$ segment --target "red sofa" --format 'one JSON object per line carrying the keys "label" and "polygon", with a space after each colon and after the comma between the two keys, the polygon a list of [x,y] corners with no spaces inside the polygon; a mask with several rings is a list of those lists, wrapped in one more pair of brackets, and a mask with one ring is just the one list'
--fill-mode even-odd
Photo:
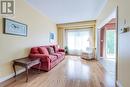
{"label": "red sofa", "polygon": [[[58,45],[48,45],[50,46],[45,46],[35,47],[31,48],[30,55],[29,53],[29,58],[33,59],[38,58],[40,58],[41,64],[41,68],[40,69],[45,71],[49,71],[50,70],[65,58],[65,53],[64,49],[60,49],[59,50]],[[53,48],[54,52],[53,54],[50,54],[48,49],[49,47]],[[32,68],[37,68],[38,70],[38,65],[37,65]]]}

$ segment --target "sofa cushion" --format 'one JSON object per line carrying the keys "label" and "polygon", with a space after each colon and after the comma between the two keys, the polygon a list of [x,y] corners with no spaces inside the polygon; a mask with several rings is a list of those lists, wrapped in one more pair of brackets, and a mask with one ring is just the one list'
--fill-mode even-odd
{"label": "sofa cushion", "polygon": [[53,46],[55,53],[58,52],[58,45],[53,45]]}
{"label": "sofa cushion", "polygon": [[34,47],[32,48],[31,49],[31,53],[34,54],[39,54],[39,52],[38,47]]}
{"label": "sofa cushion", "polygon": [[49,53],[46,47],[40,47],[38,48],[40,53],[41,54],[49,55]]}
{"label": "sofa cushion", "polygon": [[54,54],[55,52],[54,53],[54,48],[52,47],[47,47],[49,54]]}
{"label": "sofa cushion", "polygon": [[49,55],[49,58],[51,61],[52,62],[56,60],[57,60],[57,56],[53,55]]}
{"label": "sofa cushion", "polygon": [[51,55],[54,55],[58,57],[59,58],[63,57],[63,55],[58,53],[54,53]]}
{"label": "sofa cushion", "polygon": [[60,54],[65,55],[65,52],[57,52],[57,54]]}

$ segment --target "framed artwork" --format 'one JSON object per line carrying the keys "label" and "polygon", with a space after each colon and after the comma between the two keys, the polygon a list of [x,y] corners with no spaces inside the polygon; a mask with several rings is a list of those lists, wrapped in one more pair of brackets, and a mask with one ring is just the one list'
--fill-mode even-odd
{"label": "framed artwork", "polygon": [[3,23],[4,21],[3,25],[4,23],[4,28],[3,33],[6,34],[14,35],[23,36],[27,36],[27,25],[13,20],[5,18],[3,18]]}
{"label": "framed artwork", "polygon": [[49,41],[49,42],[53,43],[51,42],[54,42],[55,35],[54,32],[50,32]]}

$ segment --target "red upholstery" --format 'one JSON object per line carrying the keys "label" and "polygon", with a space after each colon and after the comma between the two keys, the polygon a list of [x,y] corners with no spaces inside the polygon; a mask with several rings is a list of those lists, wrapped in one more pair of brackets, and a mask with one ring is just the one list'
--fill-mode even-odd
{"label": "red upholstery", "polygon": [[38,48],[36,47],[32,48],[31,49],[31,53],[35,54],[39,54]]}
{"label": "red upholstery", "polygon": [[58,45],[53,45],[54,51],[57,52],[58,52]]}
{"label": "red upholstery", "polygon": [[56,52],[59,54],[65,55],[65,52]]}
{"label": "red upholstery", "polygon": [[53,53],[53,55],[57,56],[59,58],[63,56],[62,54],[57,53]]}
{"label": "red upholstery", "polygon": [[[49,47],[53,47],[55,52],[56,53],[50,54],[49,53],[47,49],[49,46],[43,46],[35,47],[31,48],[30,55],[29,53],[29,58],[34,59],[40,58],[41,64],[41,68],[39,69],[43,70],[48,71],[52,69],[54,67],[65,58],[65,54],[64,49],[58,49],[58,45],[52,45]],[[38,65],[37,65],[32,68],[37,68],[38,70]]]}
{"label": "red upholstery", "polygon": [[32,59],[34,59],[41,58],[39,59],[43,62],[50,62],[51,61],[48,55],[42,54],[31,54],[28,56]]}
{"label": "red upholstery", "polygon": [[50,62],[56,61],[57,60],[57,56],[53,55],[49,55],[49,59],[52,60]]}
{"label": "red upholstery", "polygon": [[44,54],[49,55],[49,53],[46,47],[39,47],[38,49],[40,53],[40,54]]}
{"label": "red upholstery", "polygon": [[57,52],[65,52],[65,50],[61,48],[57,50],[59,51]]}

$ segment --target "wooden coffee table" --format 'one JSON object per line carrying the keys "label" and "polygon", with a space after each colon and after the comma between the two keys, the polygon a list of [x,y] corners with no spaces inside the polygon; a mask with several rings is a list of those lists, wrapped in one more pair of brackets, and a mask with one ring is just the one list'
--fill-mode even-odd
{"label": "wooden coffee table", "polygon": [[16,80],[16,67],[15,69],[16,64],[18,66],[24,67],[26,70],[26,82],[28,82],[28,69],[32,67],[33,66],[38,64],[39,68],[39,73],[40,71],[41,64],[40,59],[36,58],[38,59],[32,60],[30,58],[26,57],[25,58],[17,59],[13,61],[13,67],[15,75],[15,76],[14,76]]}

